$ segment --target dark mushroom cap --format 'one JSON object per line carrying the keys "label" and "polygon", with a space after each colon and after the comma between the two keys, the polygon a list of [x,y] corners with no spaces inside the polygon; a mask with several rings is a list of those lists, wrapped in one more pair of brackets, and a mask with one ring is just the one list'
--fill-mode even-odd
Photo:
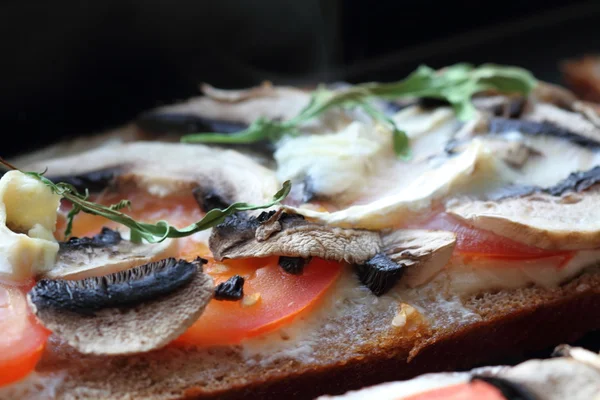
{"label": "dark mushroom cap", "polygon": [[168,259],[99,278],[89,278],[78,281],[40,281],[28,294],[29,304],[43,325],[82,353],[105,354],[128,354],[149,351],[164,346],[181,334],[198,319],[213,295],[213,280],[202,272],[201,259],[191,263],[181,260]]}

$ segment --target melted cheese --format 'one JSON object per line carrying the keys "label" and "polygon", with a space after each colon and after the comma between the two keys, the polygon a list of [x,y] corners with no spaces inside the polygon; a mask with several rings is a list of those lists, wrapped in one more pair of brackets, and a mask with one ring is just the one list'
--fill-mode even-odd
{"label": "melted cheese", "polygon": [[511,261],[507,260],[487,259],[464,261],[459,257],[455,257],[447,267],[448,277],[453,291],[466,295],[479,293],[491,290],[522,288],[532,284],[549,289],[555,288],[562,283],[577,276],[585,269],[600,263],[600,250],[578,251],[566,264],[559,266],[563,256],[558,256],[529,260],[517,260]]}
{"label": "melted cheese", "polygon": [[573,172],[589,170],[600,163],[600,153],[559,138],[544,136],[536,136],[528,135],[518,131],[512,131],[502,136],[507,140],[517,141],[522,143],[532,151],[524,165],[516,172],[513,183],[518,184],[545,187],[553,186]]}
{"label": "melted cheese", "polygon": [[299,181],[308,181],[311,190],[320,196],[331,197],[342,195],[347,199],[355,196],[378,170],[379,159],[393,159],[391,132],[378,126],[369,125],[359,122],[353,122],[344,129],[336,133],[317,135],[307,135],[283,139],[279,144],[274,156],[278,166],[277,177],[282,182],[286,180]]}
{"label": "melted cheese", "polygon": [[367,204],[353,206],[337,212],[322,212],[300,207],[295,208],[289,207],[294,212],[319,222],[339,226],[372,229],[376,230],[392,227],[399,224],[411,214],[421,212],[431,207],[434,201],[441,199],[451,193],[467,192],[472,193],[484,190],[488,187],[501,182],[506,182],[512,180],[512,172],[486,147],[482,141],[475,139],[464,152],[446,161],[436,168],[422,174],[410,184],[401,188],[395,193],[386,196]]}
{"label": "melted cheese", "polygon": [[35,179],[17,171],[9,171],[0,180],[0,278],[19,281],[28,279],[37,274],[46,271],[54,265],[59,248],[58,244],[53,235],[56,223],[60,197],[52,192],[50,188]]}

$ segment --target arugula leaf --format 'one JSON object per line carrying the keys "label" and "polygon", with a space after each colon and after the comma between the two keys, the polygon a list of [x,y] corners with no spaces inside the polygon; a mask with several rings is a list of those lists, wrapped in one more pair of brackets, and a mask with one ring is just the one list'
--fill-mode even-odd
{"label": "arugula leaf", "polygon": [[406,78],[397,82],[385,83],[369,82],[338,90],[328,90],[320,87],[313,93],[307,106],[296,116],[286,121],[271,121],[260,117],[245,130],[234,134],[210,133],[200,133],[183,136],[181,140],[185,142],[240,144],[249,144],[264,140],[277,141],[287,135],[298,135],[302,124],[333,108],[362,108],[373,120],[387,125],[392,129],[394,150],[398,156],[405,158],[409,156],[409,140],[405,133],[397,127],[394,121],[374,106],[371,102],[377,98],[392,100],[403,98],[414,98],[429,97],[447,100],[452,106],[460,120],[468,120],[474,116],[475,109],[471,101],[473,95],[488,90],[503,93],[516,93],[527,95],[537,84],[535,77],[528,71],[517,67],[486,64],[476,67],[467,63],[459,63],[437,71],[425,65],[420,66]]}
{"label": "arugula leaf", "polygon": [[[139,222],[118,210],[129,207],[131,203],[127,200],[123,200],[116,204],[106,206],[89,201],[89,193],[82,194],[78,192],[76,188],[70,184],[64,183],[54,183],[40,173],[20,171],[23,173],[41,182],[52,190],[56,194],[70,201],[73,205],[67,217],[66,237],[70,236],[74,217],[80,212],[100,216],[128,227],[131,231],[130,238],[132,242],[139,243],[143,239],[151,243],[161,242],[168,238],[179,238],[188,236],[200,231],[208,229],[219,224],[228,216],[240,211],[247,211],[268,208],[279,203],[285,199],[291,190],[291,181],[284,182],[281,189],[275,194],[271,202],[260,205],[255,205],[243,202],[237,202],[224,209],[213,209],[207,212],[201,220],[181,229],[169,225],[167,221],[162,220],[154,224]],[[0,163],[14,170],[18,169],[0,158]]]}

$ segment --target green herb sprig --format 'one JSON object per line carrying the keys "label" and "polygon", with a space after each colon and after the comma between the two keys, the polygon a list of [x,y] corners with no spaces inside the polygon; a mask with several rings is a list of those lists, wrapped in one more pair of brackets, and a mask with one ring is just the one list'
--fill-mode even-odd
{"label": "green herb sprig", "polygon": [[392,130],[394,151],[400,158],[407,158],[410,153],[408,137],[394,122],[373,104],[374,99],[396,100],[403,98],[420,98],[427,97],[445,100],[453,107],[459,119],[464,121],[473,117],[475,109],[471,101],[474,94],[489,90],[504,93],[516,93],[526,95],[537,85],[537,79],[528,71],[517,67],[485,64],[478,67],[465,63],[459,63],[437,71],[427,66],[421,66],[406,78],[398,82],[384,83],[373,82],[360,84],[338,90],[330,90],[320,87],[314,91],[308,104],[297,116],[285,121],[275,121],[264,118],[257,118],[247,129],[234,134],[212,133],[198,133],[183,136],[181,141],[191,143],[250,144],[263,140],[276,141],[287,135],[298,135],[302,124],[333,108],[361,108],[374,120],[389,126]]}
{"label": "green herb sprig", "polygon": [[[273,197],[272,201],[262,205],[254,205],[243,202],[237,202],[224,209],[213,209],[207,212],[201,220],[181,229],[169,225],[167,221],[161,220],[154,224],[139,222],[118,210],[131,206],[130,200],[123,200],[116,204],[106,206],[89,201],[87,192],[83,194],[70,184],[64,183],[54,183],[40,173],[19,171],[45,184],[56,194],[71,202],[72,208],[67,216],[67,224],[64,237],[70,237],[74,217],[80,212],[100,216],[130,228],[130,240],[135,243],[140,243],[143,239],[150,243],[156,243],[161,242],[168,238],[179,238],[188,236],[215,226],[222,222],[228,216],[240,211],[247,211],[268,208],[279,203],[285,199],[291,190],[291,183],[287,181],[283,183],[282,187]],[[0,163],[13,170],[19,170],[1,158]]]}

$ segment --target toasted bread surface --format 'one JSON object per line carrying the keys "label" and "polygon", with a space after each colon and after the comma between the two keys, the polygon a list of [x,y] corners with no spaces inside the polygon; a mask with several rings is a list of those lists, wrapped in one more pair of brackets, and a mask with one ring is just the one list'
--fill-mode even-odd
{"label": "toasted bread surface", "polygon": [[[342,302],[344,309],[310,324],[317,334],[312,337],[310,342],[289,338],[288,352],[265,349],[250,355],[240,346],[201,349],[179,346],[171,346],[154,352],[126,357],[85,356],[53,339],[35,374],[19,384],[0,391],[0,398],[36,398],[52,392],[52,397],[70,399],[233,399],[246,398],[279,399],[283,398],[310,399],[322,394],[335,394],[385,381],[410,378],[426,372],[465,369],[484,363],[490,363],[527,351],[532,351],[575,340],[587,332],[600,328],[600,269],[592,268],[576,279],[555,289],[532,287],[471,296],[463,301],[464,307],[481,318],[469,322],[460,321],[437,324],[434,330],[420,325],[417,330],[391,326],[389,313],[369,312],[364,304]],[[300,358],[304,346],[310,347]],[[279,332],[280,338],[285,338],[285,332]]]}

